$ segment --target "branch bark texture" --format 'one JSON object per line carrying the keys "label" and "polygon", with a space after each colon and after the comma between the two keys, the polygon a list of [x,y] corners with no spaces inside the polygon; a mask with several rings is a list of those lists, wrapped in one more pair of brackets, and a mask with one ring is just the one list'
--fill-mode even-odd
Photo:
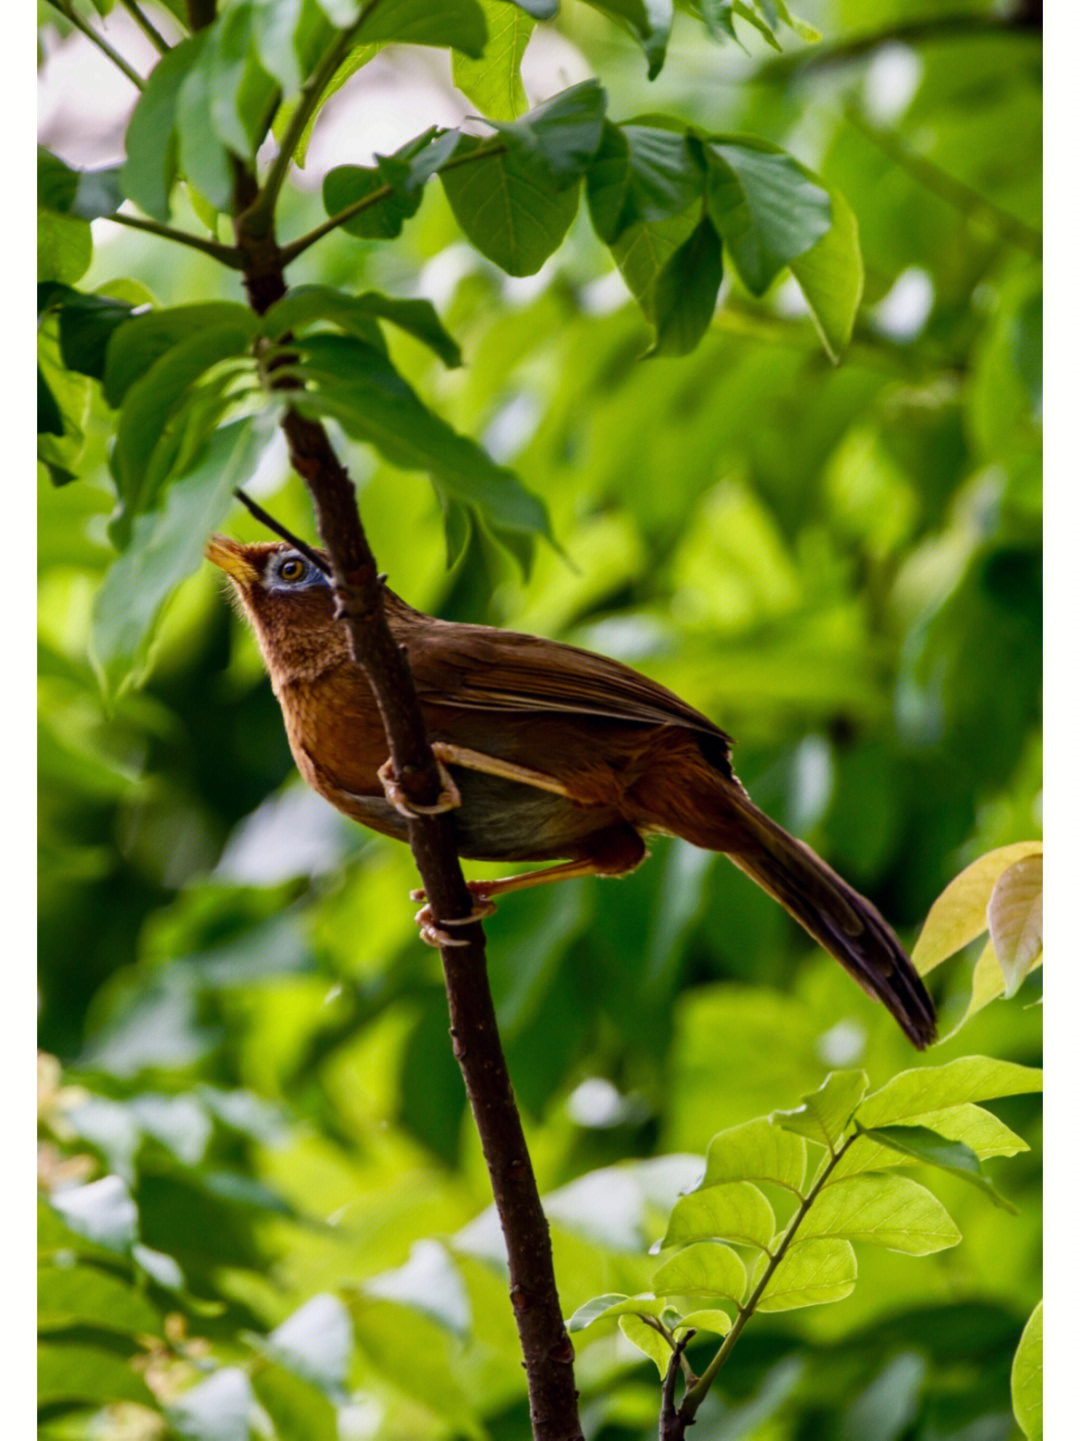
{"label": "branch bark texture", "polygon": [[[483,928],[480,923],[453,928],[465,945],[441,948],[453,1044],[480,1139],[507,1249],[511,1299],[526,1369],[533,1433],[537,1441],[582,1441],[573,1368],[574,1349],[564,1326],[555,1279],[549,1233],[501,1045],[487,973]],[[369,679],[379,707],[397,780],[408,799],[419,805],[434,805],[441,787],[406,657],[393,638],[384,615],[382,584],[357,508],[355,490],[322,425],[289,407],[282,421],[292,464],[303,479],[314,501],[317,527],[331,561],[338,616],[348,632],[352,654]],[[462,920],[474,907],[462,875],[449,814],[419,815],[409,821],[409,841],[436,920]],[[239,221],[236,238],[250,303],[261,314],[286,292],[283,259],[271,229],[245,234],[242,214],[251,202],[249,177],[237,182]]]}

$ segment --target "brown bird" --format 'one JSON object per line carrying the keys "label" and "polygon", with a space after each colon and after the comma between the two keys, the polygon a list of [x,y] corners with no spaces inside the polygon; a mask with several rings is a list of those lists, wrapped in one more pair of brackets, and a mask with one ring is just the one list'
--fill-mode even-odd
{"label": "brown bird", "polygon": [[[481,902],[515,889],[585,875],[622,876],[647,857],[644,835],[665,833],[726,855],[790,913],[870,994],[882,1001],[917,1048],[935,1039],[934,1006],[909,957],[880,913],[813,852],[754,805],[731,768],[729,736],[672,692],[616,661],[566,644],[491,627],[444,622],[416,610],[386,588],[385,607],[391,631],[407,654],[430,739],[458,800],[452,814],[460,856],[485,860],[564,862],[542,870],[469,885]],[[383,768],[389,752],[379,713],[366,676],[351,658],[344,628],[333,617],[333,598],[322,552],[303,553],[287,543],[244,544],[215,535],[205,554],[228,575],[255,632],[283,713],[292,754],[307,784],[346,815],[381,833],[405,840],[408,822]]]}

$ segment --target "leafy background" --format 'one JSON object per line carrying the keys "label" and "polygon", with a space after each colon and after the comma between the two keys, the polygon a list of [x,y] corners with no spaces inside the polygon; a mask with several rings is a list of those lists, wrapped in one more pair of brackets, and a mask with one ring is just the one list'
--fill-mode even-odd
{"label": "leafy background", "polygon": [[[642,358],[653,337],[583,213],[537,276],[508,279],[466,244],[445,193],[434,185],[392,246],[338,232],[296,262],[289,279],[431,298],[467,362],[451,371],[407,332],[388,336],[394,362],[421,396],[546,500],[564,556],[541,545],[527,575],[478,523],[448,525],[429,484],[343,439],[375,551],[397,591],[436,614],[536,631],[619,655],[680,692],[738,737],[737,769],[759,803],[814,844],[913,938],[933,899],[969,860],[1037,832],[1040,816],[1040,271],[1023,228],[1039,226],[1039,46],[1034,37],[990,30],[977,0],[954,31],[798,69],[741,28],[749,53],[707,46],[681,16],[660,77],[593,11],[567,3],[545,53],[557,86],[600,73],[618,119],[664,108],[708,129],[766,135],[826,179],[855,211],[866,271],[863,309],[842,366],[831,365],[790,280],[757,299],[729,276],[709,333],[686,359]],[[524,1436],[527,1427],[512,1320],[490,1253],[486,1182],[450,1049],[437,957],[416,943],[409,853],[344,823],[299,785],[258,655],[207,567],[178,589],[145,662],[145,680],[104,704],[91,653],[95,597],[112,560],[106,406],[85,381],[85,450],[72,485],[40,475],[40,1040],[44,1050],[45,1187],[99,1177],[93,1207],[101,1248],[90,1267],[52,1270],[44,1299],[44,1435],[86,1435],[88,1409],[107,1403],[110,1426],[150,1424],[215,1359],[214,1393],[173,1413],[173,1429],[210,1436],[211,1418],[244,1413],[250,1385],[283,1436]],[[796,1101],[832,1067],[862,1066],[877,1087],[912,1059],[896,1027],[723,859],[657,841],[651,863],[625,882],[588,882],[512,897],[489,923],[492,975],[512,1073],[551,1210],[563,1306],[648,1286],[645,1251],[696,1163],[715,1132]],[[1012,1438],[1008,1367],[1039,1294],[1039,1112],[1021,1095],[993,1107],[1034,1149],[993,1175],[1020,1215],[947,1178],[935,1186],[965,1234],[961,1246],[921,1260],[880,1250],[862,1259],[863,1284],[843,1305],[754,1320],[698,1427],[765,1441],[830,1437]],[[236,280],[210,261],[97,222],[86,292],[124,275],[163,305],[238,297]],[[607,1441],[653,1434],[656,1374],[611,1330],[577,1338],[586,1433]],[[285,192],[282,224],[294,233],[320,221],[319,165],[361,164],[418,130],[414,111],[391,140],[366,136],[364,103],[309,160],[310,187]],[[972,1052],[1036,1064],[1041,1024],[1028,989],[981,1012],[934,1060]],[[802,9],[832,47],[938,14],[931,4],[822,2]],[[381,85],[449,104],[444,57],[389,51]],[[311,534],[304,493],[272,450],[250,487],[287,525]],[[965,1011],[973,955],[935,973],[946,1033]],[[259,529],[237,511],[229,532],[254,539]]]}

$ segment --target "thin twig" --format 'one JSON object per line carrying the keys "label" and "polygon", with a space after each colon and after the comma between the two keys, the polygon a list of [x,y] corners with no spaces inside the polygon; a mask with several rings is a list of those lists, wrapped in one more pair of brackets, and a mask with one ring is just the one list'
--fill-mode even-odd
{"label": "thin twig", "polygon": [[[361,213],[389,198],[395,193],[394,187],[387,183],[353,202],[305,234],[281,247],[280,253],[283,265],[289,264],[318,240],[335,229],[347,223]],[[493,140],[464,155],[453,157],[440,167],[440,173],[475,161],[506,153],[506,144],[501,141]]]}
{"label": "thin twig", "polygon": [[102,217],[122,226],[142,231],[204,253],[232,269],[242,270],[244,262],[239,250],[235,247],[194,235],[155,221],[118,212]]}
{"label": "thin twig", "polygon": [[319,553],[296,536],[254,501],[242,489],[236,488],[233,493],[259,522],[288,542],[300,553],[305,556],[315,568],[328,577],[332,576],[332,567]]}
{"label": "thin twig", "polygon": [[856,1133],[846,1139],[830,1157],[826,1165],[795,1213],[774,1252],[769,1253],[769,1261],[756,1288],[744,1305],[740,1306],[735,1321],[717,1352],[696,1383],[688,1388],[677,1414],[677,1423],[663,1441],[682,1441],[686,1427],[693,1424],[696,1414],[718,1373],[726,1363],[740,1335],[793,1241],[806,1215],[841,1158],[857,1137]]}
{"label": "thin twig", "polygon": [[143,33],[160,54],[166,54],[171,47],[165,37],[160,33],[134,0],[120,0],[120,2]]}
{"label": "thin twig", "polygon": [[62,0],[47,0],[47,3],[77,29],[113,63],[140,92],[145,88],[145,80],[114,47],[102,36],[69,4],[62,3]]}
{"label": "thin twig", "polygon": [[994,35],[1011,36],[1028,33],[1038,40],[1041,36],[1041,13],[1036,21],[1020,6],[1015,13],[1000,18],[987,14],[962,13],[949,15],[930,15],[884,27],[878,30],[847,36],[832,44],[808,46],[765,61],[748,77],[753,81],[771,81],[842,65],[861,58],[889,45],[919,45],[960,38],[981,38]]}
{"label": "thin twig", "polygon": [[679,1425],[678,1416],[674,1402],[676,1382],[686,1348],[697,1332],[690,1328],[684,1335],[675,1341],[672,1353],[663,1383],[659,1430],[660,1441],[666,1441],[680,1434],[676,1429]]}
{"label": "thin twig", "polygon": [[1041,233],[941,168],[934,162],[910,149],[895,132],[873,125],[852,105],[845,107],[845,117],[854,127],[928,191],[952,206],[972,221],[981,220],[995,230],[1002,240],[1041,261],[1043,243]]}

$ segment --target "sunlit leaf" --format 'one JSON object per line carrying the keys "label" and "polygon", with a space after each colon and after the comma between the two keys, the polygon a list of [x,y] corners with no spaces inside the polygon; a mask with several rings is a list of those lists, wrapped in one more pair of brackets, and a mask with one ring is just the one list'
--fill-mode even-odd
{"label": "sunlit leaf", "polygon": [[703,1187],[731,1181],[772,1182],[796,1193],[800,1193],[805,1177],[807,1153],[805,1140],[762,1117],[719,1133],[709,1142]]}
{"label": "sunlit leaf", "polygon": [[831,359],[837,361],[850,340],[863,291],[864,270],[855,215],[848,203],[838,191],[830,188],[831,225],[824,235],[807,251],[789,262],[790,269],[804,295],[825,348]]}
{"label": "sunlit leaf", "polygon": [[964,1103],[1042,1090],[1042,1072],[1038,1069],[987,1057],[972,1056],[959,1058],[939,1066],[928,1066],[902,1072],[895,1076],[883,1087],[867,1096],[856,1112],[861,1127],[869,1128],[922,1118],[926,1112]]}
{"label": "sunlit leaf", "polygon": [[1014,994],[1041,954],[1043,941],[1042,928],[1043,866],[1041,854],[1033,854],[1014,863],[997,879],[986,912],[991,941],[1004,978],[1006,998]]}
{"label": "sunlit leaf", "polygon": [[911,956],[917,968],[924,975],[975,939],[987,928],[987,908],[996,882],[1009,867],[1030,856],[1041,855],[1042,842],[1028,841],[1000,848],[981,857],[957,876],[934,902]]}
{"label": "sunlit leaf", "polygon": [[868,1243],[912,1255],[924,1255],[956,1245],[961,1240],[961,1234],[948,1212],[931,1192],[909,1178],[891,1173],[856,1176],[832,1186],[825,1187],[807,1213],[793,1243],[793,1249],[816,1237],[839,1237]]}
{"label": "sunlit leaf", "polygon": [[746,1290],[746,1269],[738,1255],[730,1247],[707,1241],[690,1244],[660,1265],[653,1274],[653,1290],[659,1296],[724,1297],[739,1305],[744,1298]]}
{"label": "sunlit leaf", "polygon": [[632,1296],[616,1293],[596,1297],[579,1307],[567,1321],[567,1328],[572,1333],[582,1331],[598,1319],[627,1315],[659,1315],[664,1305],[663,1300],[651,1295]]}
{"label": "sunlit leaf", "polygon": [[657,1330],[635,1315],[624,1314],[619,1319],[619,1328],[622,1333],[636,1348],[653,1361],[662,1377],[666,1375],[672,1352],[670,1344]]}
{"label": "sunlit leaf", "polygon": [[1011,1375],[1012,1403],[1017,1422],[1028,1441],[1043,1441],[1043,1304],[1041,1300],[1036,1306],[1023,1330],[1014,1358]]}
{"label": "sunlit leaf", "polygon": [[[857,1277],[857,1261],[852,1244],[848,1240],[816,1239],[792,1247],[783,1258],[770,1279],[755,1309],[761,1311],[781,1311],[842,1300],[854,1290]],[[755,1290],[765,1272],[767,1257],[758,1258],[750,1279],[750,1293]]]}
{"label": "sunlit leaf", "polygon": [[910,1158],[956,1175],[983,1191],[994,1204],[1015,1214],[1015,1207],[1001,1196],[982,1173],[979,1158],[973,1150],[961,1141],[948,1140],[926,1126],[890,1126],[874,1128],[866,1133],[869,1139],[893,1149]]}
{"label": "sunlit leaf", "polygon": [[770,1247],[776,1231],[776,1222],[771,1206],[761,1191],[749,1182],[741,1181],[711,1186],[682,1197],[672,1210],[666,1232],[660,1244],[662,1249],[701,1240],[720,1239],[765,1249]]}
{"label": "sunlit leaf", "polygon": [[771,1121],[785,1130],[805,1136],[833,1150],[867,1089],[868,1077],[862,1070],[832,1071],[818,1090],[804,1097],[800,1105],[792,1110],[780,1110],[772,1112]]}
{"label": "sunlit leaf", "polygon": [[453,81],[483,115],[493,120],[514,120],[528,109],[528,102],[521,78],[521,61],[535,25],[535,20],[523,7],[500,0],[476,0],[484,13],[488,36],[482,55],[474,60],[455,50],[452,59]]}

